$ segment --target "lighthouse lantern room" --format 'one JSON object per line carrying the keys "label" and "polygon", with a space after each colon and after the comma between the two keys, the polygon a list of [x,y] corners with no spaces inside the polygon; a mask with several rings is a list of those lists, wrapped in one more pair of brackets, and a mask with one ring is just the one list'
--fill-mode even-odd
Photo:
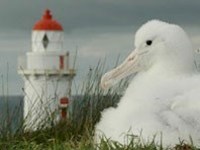
{"label": "lighthouse lantern room", "polygon": [[69,98],[71,93],[71,86],[73,78],[75,75],[75,70],[72,68],[70,68],[69,59],[69,52],[63,51],[63,45],[64,37],[63,28],[60,23],[54,20],[50,10],[46,10],[43,15],[41,19],[34,25],[32,33],[32,50],[26,53],[26,65],[19,64],[18,73],[22,75],[25,83],[24,90],[25,95],[24,100],[24,117],[25,121],[26,129],[34,130],[45,124],[48,125],[48,120],[51,120],[53,118],[54,121],[58,120],[60,111],[59,108],[60,104],[59,104],[62,99]]}

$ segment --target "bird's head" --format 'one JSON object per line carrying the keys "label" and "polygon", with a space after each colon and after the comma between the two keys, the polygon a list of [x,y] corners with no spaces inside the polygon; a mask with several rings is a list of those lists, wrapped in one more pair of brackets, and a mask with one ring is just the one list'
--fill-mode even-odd
{"label": "bird's head", "polygon": [[194,68],[194,58],[191,43],[183,29],[177,25],[171,24],[157,20],[152,20],[141,26],[135,35],[135,48],[131,54],[127,57],[123,63],[114,69],[110,71],[103,76],[101,80],[101,85],[103,88],[107,88],[111,86],[119,81],[123,78],[132,74],[143,71],[147,71],[157,66],[169,72],[177,72],[181,73],[185,72],[190,71]]}

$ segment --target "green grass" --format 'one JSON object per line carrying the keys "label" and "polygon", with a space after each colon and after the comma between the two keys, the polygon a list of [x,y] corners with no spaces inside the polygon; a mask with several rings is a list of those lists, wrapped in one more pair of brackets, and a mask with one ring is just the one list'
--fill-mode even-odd
{"label": "green grass", "polygon": [[[95,124],[100,120],[102,110],[108,107],[116,107],[119,100],[124,90],[127,86],[127,80],[121,82],[118,86],[106,91],[104,91],[99,87],[100,79],[102,75],[104,66],[99,63],[96,68],[90,69],[84,81],[85,81],[79,90],[79,94],[83,95],[81,100],[78,98],[73,100],[68,110],[69,115],[68,119],[60,122],[59,123],[48,128],[40,128],[39,130],[31,132],[25,132],[23,129],[23,124],[13,135],[8,128],[4,128],[2,133],[0,137],[0,150],[65,150],[91,150],[95,149],[106,150],[163,150],[162,145],[155,144],[153,140],[151,142],[145,143],[139,138],[131,135],[131,140],[127,145],[123,145],[117,142],[109,140],[104,137],[98,145],[93,141],[94,131]],[[183,150],[198,149],[191,145],[187,145],[180,141],[173,149],[178,150]]]}

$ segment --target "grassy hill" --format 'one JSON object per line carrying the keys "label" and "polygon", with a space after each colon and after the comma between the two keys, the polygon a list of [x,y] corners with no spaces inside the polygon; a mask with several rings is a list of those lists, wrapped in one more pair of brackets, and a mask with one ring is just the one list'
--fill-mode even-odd
{"label": "grassy hill", "polygon": [[[92,150],[96,149],[105,150],[162,150],[164,149],[160,143],[156,144],[153,140],[148,143],[144,143],[140,137],[136,137],[133,135],[129,135],[131,138],[130,142],[126,145],[122,145],[114,141],[109,140],[104,137],[99,144],[96,144],[93,139],[94,133],[94,129],[95,125],[99,120],[101,116],[101,111],[108,107],[116,107],[117,104],[124,90],[127,86],[127,81],[123,81],[116,87],[111,90],[103,91],[99,86],[100,78],[102,74],[102,66],[98,65],[98,67],[93,70],[90,70],[83,84],[80,89],[79,94],[82,96],[75,96],[68,109],[68,113],[69,115],[67,119],[62,121],[47,128],[46,129],[44,121],[44,127],[34,131],[29,132],[24,130],[23,122],[16,124],[12,122],[17,114],[15,111],[11,113],[6,113],[8,109],[15,110],[11,106],[7,105],[7,107],[0,107],[1,113],[4,114],[8,114],[2,120],[0,128],[1,133],[0,136],[0,150]],[[171,148],[164,148],[167,149],[182,150],[186,150],[197,149],[192,144],[188,145],[180,141],[177,145]],[[11,122],[17,127],[12,133],[13,127],[10,126]],[[23,112],[19,112],[18,117],[23,117],[19,115]],[[4,102],[8,101],[5,96]],[[10,115],[15,113],[15,116]]]}

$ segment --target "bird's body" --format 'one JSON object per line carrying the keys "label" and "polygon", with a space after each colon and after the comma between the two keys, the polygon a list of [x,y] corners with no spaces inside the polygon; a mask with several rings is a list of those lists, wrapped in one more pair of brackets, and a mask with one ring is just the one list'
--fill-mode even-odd
{"label": "bird's body", "polygon": [[136,34],[135,41],[135,45],[136,49],[120,66],[104,75],[102,79],[102,86],[105,87],[111,85],[118,80],[135,72],[137,73],[133,80],[130,83],[124,95],[116,108],[109,108],[103,112],[101,121],[97,124],[96,129],[97,136],[102,134],[109,138],[125,144],[124,137],[125,133],[130,133],[134,135],[141,135],[142,138],[147,141],[152,139],[156,135],[155,141],[159,142],[162,134],[162,141],[164,145],[172,145],[176,144],[181,140],[189,141],[191,137],[195,143],[200,143],[200,76],[196,71],[195,67],[192,47],[188,38],[184,31],[179,26],[155,20],[147,23],[140,28]]}

